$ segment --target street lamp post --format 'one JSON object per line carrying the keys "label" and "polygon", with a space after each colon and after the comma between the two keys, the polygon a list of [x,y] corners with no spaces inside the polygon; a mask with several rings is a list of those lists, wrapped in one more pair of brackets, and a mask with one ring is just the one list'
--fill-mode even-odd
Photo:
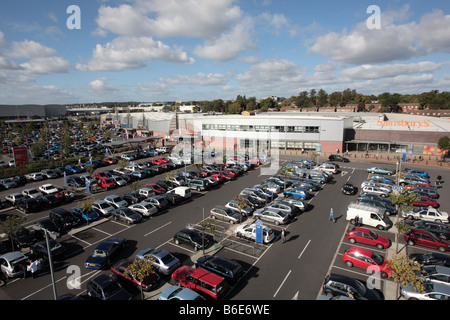
{"label": "street lamp post", "polygon": [[47,230],[45,229],[43,229],[45,235],[46,241],[47,250],[49,262],[50,271],[51,275],[52,283],[53,288],[54,300],[57,300],[56,286],[55,281],[54,274],[52,257],[51,250],[49,242],[49,235]]}

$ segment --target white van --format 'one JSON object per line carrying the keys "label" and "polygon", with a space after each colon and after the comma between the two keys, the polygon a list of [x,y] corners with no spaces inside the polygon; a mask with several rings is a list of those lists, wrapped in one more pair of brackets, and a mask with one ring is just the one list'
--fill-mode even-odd
{"label": "white van", "polygon": [[337,174],[338,172],[338,167],[337,169],[336,165],[328,163],[324,163],[317,167],[317,168],[326,172],[332,173],[333,174]]}
{"label": "white van", "polygon": [[168,153],[171,149],[170,147],[162,146],[155,149],[158,153]]}
{"label": "white van", "polygon": [[371,226],[376,228],[380,230],[386,230],[392,227],[393,223],[384,213],[382,209],[378,208],[370,207],[363,204],[358,203],[351,203],[348,207],[347,211],[346,220],[350,220],[350,223],[355,224],[355,219],[357,215],[358,217],[359,224]]}
{"label": "white van", "polygon": [[167,192],[168,193],[174,193],[179,195],[186,199],[191,197],[192,196],[190,187],[179,186],[181,187],[177,187]]}

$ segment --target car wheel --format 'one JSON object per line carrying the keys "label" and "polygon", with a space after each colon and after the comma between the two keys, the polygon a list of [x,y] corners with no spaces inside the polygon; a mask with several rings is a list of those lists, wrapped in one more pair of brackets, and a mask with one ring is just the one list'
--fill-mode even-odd
{"label": "car wheel", "polygon": [[276,220],[275,222],[275,226],[276,224],[277,226],[281,223],[280,222]]}
{"label": "car wheel", "polygon": [[408,240],[407,244],[411,246],[414,246],[415,245],[414,241],[410,240]]}
{"label": "car wheel", "polygon": [[347,260],[346,262],[345,260],[345,264],[349,267],[353,267],[353,263],[351,261]]}
{"label": "car wheel", "polygon": [[381,244],[377,244],[376,247],[381,250],[385,249],[383,245]]}
{"label": "car wheel", "polygon": [[352,242],[352,244],[356,243],[356,240],[354,238],[350,238],[349,240],[351,244]]}
{"label": "car wheel", "polygon": [[216,216],[215,215],[211,215],[212,220],[213,219],[216,219]]}
{"label": "car wheel", "polygon": [[446,252],[447,251],[445,247],[440,246],[439,248],[438,246],[438,250],[441,252]]}
{"label": "car wheel", "polygon": [[234,224],[234,220],[229,220],[229,222],[230,224]]}
{"label": "car wheel", "polygon": [[176,239],[174,240],[175,244],[179,245],[180,243],[178,239]]}

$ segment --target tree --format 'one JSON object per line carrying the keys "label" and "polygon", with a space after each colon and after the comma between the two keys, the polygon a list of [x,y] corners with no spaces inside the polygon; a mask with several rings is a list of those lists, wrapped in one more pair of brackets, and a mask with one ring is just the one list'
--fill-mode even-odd
{"label": "tree", "polygon": [[265,112],[269,109],[277,107],[276,106],[276,102],[270,97],[268,97],[260,102],[261,109],[264,113]]}
{"label": "tree", "polygon": [[127,276],[130,276],[138,281],[141,285],[139,286],[141,290],[141,297],[144,301],[144,296],[142,283],[144,279],[152,274],[156,271],[154,265],[153,267],[154,258],[150,257],[146,257],[145,259],[135,258],[132,264],[128,266],[125,272]]}
{"label": "tree", "polygon": [[217,229],[216,225],[211,222],[209,221],[211,220],[204,220],[199,223],[199,224],[202,236],[202,247],[203,255],[205,252],[205,248],[204,244],[205,232],[208,232],[213,234],[215,233]]}
{"label": "tree", "polygon": [[[79,201],[77,203],[77,207],[87,216],[92,211],[92,207],[94,203],[95,199],[95,198],[92,197],[85,200]],[[88,223],[88,219],[86,219],[87,224]]]}
{"label": "tree", "polygon": [[440,138],[439,138],[437,146],[438,146],[438,148],[442,150],[442,157],[445,157],[450,149],[450,138],[447,134],[447,136],[443,136]]}
{"label": "tree", "polygon": [[13,239],[16,235],[20,234],[21,230],[16,227],[20,225],[27,219],[24,217],[17,216],[15,215],[10,215],[12,216],[8,216],[2,221],[0,221],[0,227],[1,233],[5,233],[6,237],[10,239],[11,243],[11,247],[14,251],[15,246],[14,245]]}
{"label": "tree", "polygon": [[328,95],[325,90],[321,89],[320,89],[318,93],[317,103],[318,107],[323,107],[327,106],[328,102]]}
{"label": "tree", "polygon": [[422,265],[416,262],[415,260],[407,258],[407,257],[402,255],[400,256],[395,256],[388,260],[391,266],[395,271],[395,272],[389,276],[394,279],[398,283],[404,287],[408,286],[408,284],[412,286],[414,290],[423,293],[425,289],[423,283],[423,279],[419,276],[422,272],[421,269]]}

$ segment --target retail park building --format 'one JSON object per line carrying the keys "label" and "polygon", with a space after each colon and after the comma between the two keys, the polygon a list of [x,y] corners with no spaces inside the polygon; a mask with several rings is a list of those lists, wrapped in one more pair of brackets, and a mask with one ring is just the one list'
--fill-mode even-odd
{"label": "retail park building", "polygon": [[161,136],[169,141],[184,140],[195,146],[200,145],[218,148],[225,146],[229,148],[276,148],[280,150],[315,150],[329,153],[338,151],[343,152],[350,151],[404,153],[411,155],[423,155],[436,156],[442,153],[436,146],[439,138],[450,133],[450,117],[441,117],[403,113],[317,112],[281,112],[247,113],[240,115],[228,115],[205,113],[181,113],[141,112],[139,113],[114,113],[104,114],[100,116],[102,124],[112,124],[120,128],[125,128],[133,137],[153,135]]}

